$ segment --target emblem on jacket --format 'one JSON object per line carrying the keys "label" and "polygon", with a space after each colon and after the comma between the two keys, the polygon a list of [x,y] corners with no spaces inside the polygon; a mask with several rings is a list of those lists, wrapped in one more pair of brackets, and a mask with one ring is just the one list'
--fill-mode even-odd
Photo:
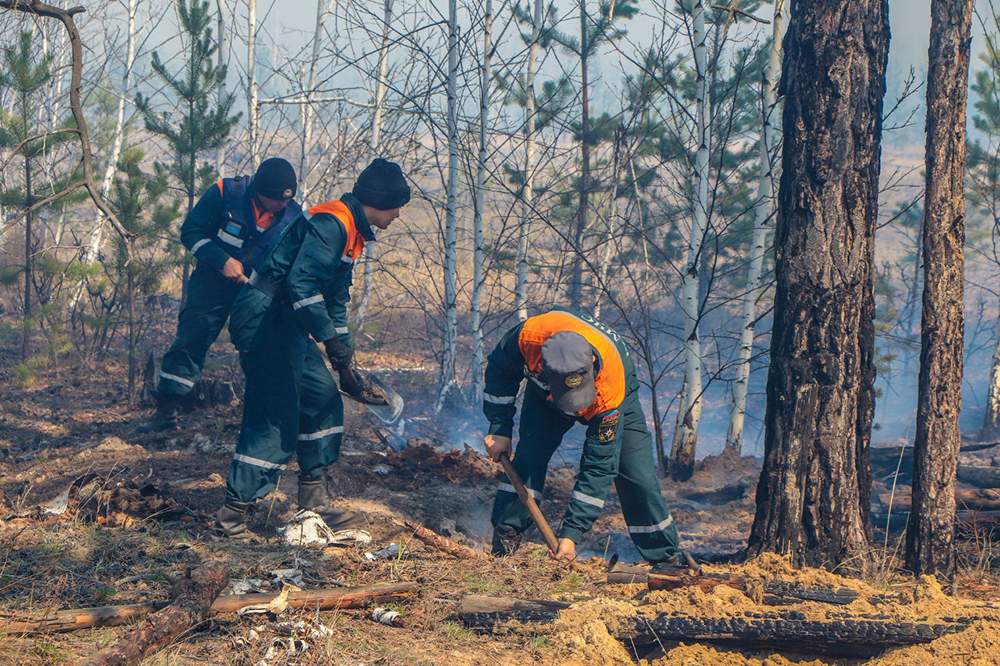
{"label": "emblem on jacket", "polygon": [[598,434],[599,441],[604,442],[609,442],[614,440],[617,430],[620,418],[620,412],[616,411],[604,417],[599,425]]}

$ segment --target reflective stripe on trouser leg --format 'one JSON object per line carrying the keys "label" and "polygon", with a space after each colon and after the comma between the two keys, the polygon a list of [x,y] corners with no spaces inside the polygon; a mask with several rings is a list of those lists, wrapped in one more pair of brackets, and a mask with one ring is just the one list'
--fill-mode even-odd
{"label": "reflective stripe on trouser leg", "polygon": [[164,394],[182,396],[190,392],[202,371],[209,348],[218,337],[227,319],[240,287],[220,274],[214,274],[207,269],[202,270],[196,269],[189,278],[187,299],[178,316],[178,323],[174,341],[161,361],[161,373],[157,381],[157,390]]}
{"label": "reflective stripe on trouser leg", "polygon": [[[551,457],[574,421],[547,405],[539,390],[529,386],[525,391],[518,432],[519,437],[512,464],[537,502],[541,498],[547,467]],[[523,533],[532,523],[530,515],[511,485],[508,478],[504,475],[493,506],[491,521],[493,525],[508,525]]]}
{"label": "reflective stripe on trouser leg", "polygon": [[317,346],[307,343],[300,385],[300,416],[297,455],[300,473],[306,475],[319,475],[328,466],[339,458],[343,434],[344,413],[342,400],[337,386]]}
{"label": "reflective stripe on trouser leg", "polygon": [[619,463],[619,472],[615,482],[624,517],[629,529],[629,534],[643,558],[651,562],[659,562],[665,560],[675,553],[679,546],[679,535],[661,493],[659,481],[656,472],[651,438],[637,395],[633,394],[622,405],[624,433]]}
{"label": "reflective stripe on trouser leg", "polygon": [[[246,378],[242,424],[227,483],[227,498],[242,502],[252,502],[265,496],[275,488],[284,466],[290,462],[298,447],[299,401],[299,384],[302,372],[306,341],[294,320],[290,309],[276,302],[263,316],[248,350],[240,356]],[[263,461],[273,466],[264,465],[257,461]]]}

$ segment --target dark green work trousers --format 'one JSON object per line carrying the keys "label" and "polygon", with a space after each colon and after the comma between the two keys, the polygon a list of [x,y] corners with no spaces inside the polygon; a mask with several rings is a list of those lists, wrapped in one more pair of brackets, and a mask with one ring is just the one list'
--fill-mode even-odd
{"label": "dark green work trousers", "polygon": [[297,456],[300,475],[320,475],[327,466],[338,459],[343,435],[343,405],[338,388],[317,346],[296,320],[290,305],[272,300],[248,285],[237,301],[230,326],[231,336],[239,351],[246,382],[241,429],[227,482],[227,499],[242,502],[252,502],[265,496],[276,487],[279,477],[293,456]]}
{"label": "dark green work trousers", "polygon": [[[679,535],[661,494],[656,474],[651,438],[637,393],[633,390],[626,397],[620,408],[622,419],[621,449],[614,481],[630,536],[644,559],[653,563],[664,561],[676,553],[679,547]],[[541,500],[548,463],[566,433],[577,420],[561,413],[535,389],[529,386],[524,395],[519,428],[519,439],[512,463],[536,501]],[[494,504],[491,519],[493,525],[510,525],[521,533],[531,525],[530,515],[510,485],[509,479],[504,475]],[[577,489],[590,496],[595,492],[580,481]],[[595,519],[601,510],[595,508]]]}
{"label": "dark green work trousers", "polygon": [[191,391],[203,369],[209,348],[218,337],[224,326],[241,286],[226,278],[220,272],[198,265],[190,276],[186,301],[179,314],[175,340],[162,359],[157,391],[165,395],[183,396]]}

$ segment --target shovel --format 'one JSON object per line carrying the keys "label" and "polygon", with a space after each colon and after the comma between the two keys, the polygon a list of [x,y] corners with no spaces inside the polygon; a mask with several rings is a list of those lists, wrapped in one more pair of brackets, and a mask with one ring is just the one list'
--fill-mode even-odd
{"label": "shovel", "polygon": [[[404,402],[401,396],[390,387],[379,377],[373,373],[368,373],[366,381],[380,389],[386,397],[386,404],[375,404],[365,400],[363,396],[353,396],[342,390],[341,394],[361,404],[383,422],[390,425],[396,422],[402,413],[404,406]],[[349,375],[354,379],[354,370]]]}
{"label": "shovel", "polygon": [[555,554],[558,550],[558,541],[539,508],[514,467],[507,452],[500,453],[499,461],[512,485],[533,519],[549,549]]}

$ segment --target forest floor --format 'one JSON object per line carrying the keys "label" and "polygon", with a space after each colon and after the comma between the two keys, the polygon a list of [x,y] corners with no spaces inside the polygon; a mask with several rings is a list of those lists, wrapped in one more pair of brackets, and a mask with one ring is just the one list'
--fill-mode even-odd
{"label": "forest floor", "polygon": [[[220,503],[239,425],[237,402],[182,414],[178,431],[145,435],[135,432],[152,410],[125,405],[124,363],[114,360],[39,370],[24,383],[14,381],[15,351],[0,349],[0,635],[0,664],[74,664],[124,636],[129,627],[107,627],[57,634],[10,633],[3,627],[17,617],[64,609],[135,603],[168,598],[172,581],[203,561],[220,560],[229,565],[231,585],[226,591],[278,592],[281,577],[305,589],[408,581],[418,584],[415,596],[389,606],[401,614],[395,626],[376,623],[369,609],[321,612],[288,611],[269,622],[257,615],[218,614],[143,662],[147,664],[233,664],[255,666],[290,664],[633,664],[906,664],[1000,664],[1000,589],[992,564],[993,534],[979,529],[960,543],[961,561],[953,595],[945,595],[933,580],[914,581],[896,569],[901,536],[877,533],[882,565],[865,580],[846,579],[821,570],[796,571],[775,556],[733,564],[750,531],[759,459],[707,457],[689,482],[662,484],[687,550],[715,559],[705,571],[744,578],[744,592],[721,586],[705,593],[696,587],[654,592],[644,584],[607,584],[607,560],[617,553],[625,563],[637,560],[614,495],[573,567],[551,561],[534,530],[516,556],[499,560],[461,560],[422,544],[400,522],[417,522],[463,545],[489,550],[489,516],[499,468],[470,447],[481,425],[477,410],[436,414],[433,402],[434,367],[418,355],[362,355],[361,362],[380,371],[407,401],[406,431],[395,435],[358,406],[348,403],[343,454],[328,476],[340,504],[369,512],[374,543],[362,546],[315,548],[286,546],[276,530],[295,513],[295,468],[292,464],[251,523],[261,542],[252,544],[213,537],[210,524]],[[835,649],[800,644],[795,650],[720,642],[663,640],[645,644],[615,638],[617,630],[640,614],[710,618],[773,618],[775,612],[807,620],[850,616],[878,621],[948,624],[955,632],[927,643],[891,649],[870,659],[831,656]],[[469,628],[458,613],[465,594],[573,602],[554,622],[500,622],[487,629]],[[751,591],[776,580],[833,590],[854,590],[857,600],[836,608],[814,600],[774,605]],[[560,516],[572,490],[576,470],[569,466],[551,467],[543,506],[550,519]],[[217,343],[207,375],[231,381],[240,373],[230,346]],[[328,627],[320,637],[289,643],[278,625],[299,619]],[[96,481],[104,494],[99,505],[77,503],[81,487]],[[57,516],[42,510],[69,489],[67,509]],[[402,547],[394,557],[371,555],[394,543]],[[409,444],[401,453],[386,445],[393,439]]]}

